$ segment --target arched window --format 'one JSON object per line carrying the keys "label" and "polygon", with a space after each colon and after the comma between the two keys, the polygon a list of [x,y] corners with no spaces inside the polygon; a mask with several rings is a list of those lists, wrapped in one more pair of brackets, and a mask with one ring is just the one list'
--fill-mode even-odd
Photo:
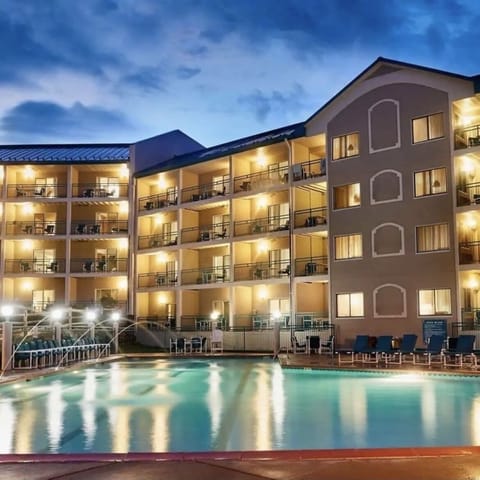
{"label": "arched window", "polygon": [[401,147],[400,136],[399,102],[392,99],[382,99],[370,107],[368,111],[369,133],[369,153],[379,152]]}
{"label": "arched window", "polygon": [[372,257],[386,256],[404,255],[404,229],[402,226],[395,223],[383,223],[374,228],[372,232]]}
{"label": "arched window", "polygon": [[406,318],[406,290],[401,286],[394,284],[383,284],[375,289],[373,293],[374,313],[374,318],[386,318],[393,317]]}
{"label": "arched window", "polygon": [[401,173],[395,170],[387,169],[379,172],[370,178],[370,200],[371,204],[385,203],[399,201],[403,200],[402,181],[402,177]]}

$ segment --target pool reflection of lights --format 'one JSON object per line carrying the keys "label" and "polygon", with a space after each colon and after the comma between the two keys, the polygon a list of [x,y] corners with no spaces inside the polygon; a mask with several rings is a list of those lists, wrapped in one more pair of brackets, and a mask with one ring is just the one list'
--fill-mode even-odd
{"label": "pool reflection of lights", "polygon": [[404,373],[406,374],[401,374],[393,375],[383,378],[382,379],[382,380],[387,382],[404,383],[421,383],[425,381],[425,376],[415,373]]}

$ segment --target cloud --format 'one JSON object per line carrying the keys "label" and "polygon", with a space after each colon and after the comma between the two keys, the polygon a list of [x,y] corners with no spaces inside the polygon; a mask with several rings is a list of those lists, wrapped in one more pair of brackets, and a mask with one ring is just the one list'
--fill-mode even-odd
{"label": "cloud", "polygon": [[120,87],[130,88],[138,91],[139,89],[143,92],[163,91],[165,88],[165,80],[160,69],[155,67],[151,68],[140,68],[134,73],[121,77],[119,83]]}
{"label": "cloud", "polygon": [[257,120],[262,123],[266,121],[267,117],[274,115],[281,118],[286,116],[287,111],[289,116],[305,108],[301,99],[306,95],[303,89],[300,85],[296,84],[291,92],[283,93],[277,91],[273,91],[269,94],[264,93],[259,90],[255,90],[250,94],[238,97],[238,103],[254,113]]}
{"label": "cloud", "polygon": [[89,107],[77,102],[68,108],[52,102],[44,102],[26,101],[9,110],[0,121],[0,128],[3,134],[18,142],[32,143],[40,139],[44,140],[48,139],[55,142],[77,139],[90,139],[99,138],[102,132],[108,129],[124,129],[128,128],[128,122],[121,113],[97,107]]}
{"label": "cloud", "polygon": [[192,68],[184,66],[180,66],[177,70],[176,73],[177,73],[177,77],[181,79],[188,79],[192,78],[197,75],[201,72],[201,68]]}

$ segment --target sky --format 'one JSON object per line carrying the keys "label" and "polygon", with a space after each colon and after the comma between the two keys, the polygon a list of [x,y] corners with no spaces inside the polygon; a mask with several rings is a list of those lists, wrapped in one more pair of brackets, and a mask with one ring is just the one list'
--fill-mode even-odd
{"label": "sky", "polygon": [[380,56],[466,75],[480,74],[480,4],[471,0],[247,0],[0,0],[0,144],[134,142],[178,128],[207,147],[304,121],[356,76]]}

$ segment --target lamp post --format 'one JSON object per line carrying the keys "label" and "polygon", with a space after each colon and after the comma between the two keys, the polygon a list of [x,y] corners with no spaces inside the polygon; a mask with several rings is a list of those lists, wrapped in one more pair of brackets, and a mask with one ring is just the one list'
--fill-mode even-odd
{"label": "lamp post", "polygon": [[116,311],[111,314],[111,319],[113,323],[112,328],[113,326],[113,339],[114,353],[118,353],[119,351],[119,323],[121,316],[119,312]]}
{"label": "lamp post", "polygon": [[3,325],[2,346],[2,371],[6,371],[11,369],[12,343],[12,325],[10,319],[14,312],[13,306],[9,305],[2,305],[0,308],[0,314],[4,319]]}

